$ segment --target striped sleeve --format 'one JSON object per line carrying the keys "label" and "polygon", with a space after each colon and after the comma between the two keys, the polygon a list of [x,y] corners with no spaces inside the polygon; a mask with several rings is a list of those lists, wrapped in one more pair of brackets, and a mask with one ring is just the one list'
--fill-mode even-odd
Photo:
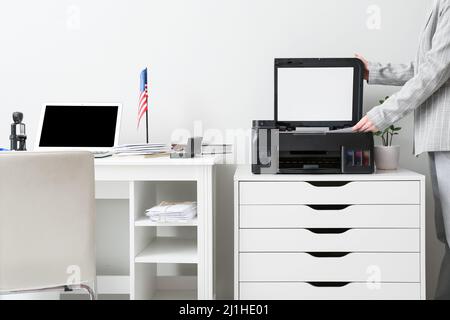
{"label": "striped sleeve", "polygon": [[420,106],[448,80],[450,76],[450,7],[446,0],[437,23],[437,28],[432,41],[432,48],[425,56],[418,73],[409,81],[404,86],[401,90],[390,98],[382,105],[376,107],[367,113],[368,117],[378,129],[382,130],[399,120]]}
{"label": "striped sleeve", "polygon": [[401,86],[414,77],[415,64],[412,62],[408,64],[385,64],[369,62],[369,78],[368,83],[371,84],[390,85],[397,86]]}

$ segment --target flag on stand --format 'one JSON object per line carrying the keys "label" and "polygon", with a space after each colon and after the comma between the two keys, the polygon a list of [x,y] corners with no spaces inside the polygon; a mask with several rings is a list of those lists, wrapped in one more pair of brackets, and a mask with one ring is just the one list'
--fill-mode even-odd
{"label": "flag on stand", "polygon": [[147,72],[147,68],[146,68],[141,72],[140,77],[140,94],[139,98],[138,119],[138,128],[142,117],[148,110],[148,93]]}

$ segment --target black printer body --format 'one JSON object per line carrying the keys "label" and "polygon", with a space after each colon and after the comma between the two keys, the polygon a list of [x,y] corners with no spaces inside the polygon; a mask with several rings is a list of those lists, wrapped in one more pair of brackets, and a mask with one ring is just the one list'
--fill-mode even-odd
{"label": "black printer body", "polygon": [[[360,120],[362,112],[363,67],[358,59],[275,59],[275,120],[254,120],[252,130],[252,172],[256,174],[369,174],[374,172],[374,141],[372,133],[353,133],[350,128]],[[326,96],[327,92],[322,86],[321,77],[328,75],[335,80],[350,83],[338,85],[336,103],[334,96],[322,98],[321,94],[317,94],[317,107],[315,103],[314,89]],[[287,72],[285,79],[281,79],[280,74],[287,70],[283,68],[292,68],[295,72]],[[304,97],[308,103],[306,107],[302,102]],[[318,75],[314,75],[315,69],[319,70]],[[342,89],[349,92],[341,94]],[[297,117],[290,120],[289,116]],[[301,110],[297,115],[297,108]],[[279,88],[284,85],[288,88]],[[325,118],[329,116],[336,119]],[[333,82],[327,84],[332,86]]]}

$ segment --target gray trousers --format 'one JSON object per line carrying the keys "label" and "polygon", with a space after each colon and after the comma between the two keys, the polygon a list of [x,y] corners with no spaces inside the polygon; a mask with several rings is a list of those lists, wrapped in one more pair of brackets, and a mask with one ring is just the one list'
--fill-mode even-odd
{"label": "gray trousers", "polygon": [[437,235],[438,239],[445,244],[445,254],[441,266],[435,298],[440,299],[450,300],[450,217],[450,152],[434,152],[429,153],[431,181],[433,188],[433,192],[435,203],[435,219]]}

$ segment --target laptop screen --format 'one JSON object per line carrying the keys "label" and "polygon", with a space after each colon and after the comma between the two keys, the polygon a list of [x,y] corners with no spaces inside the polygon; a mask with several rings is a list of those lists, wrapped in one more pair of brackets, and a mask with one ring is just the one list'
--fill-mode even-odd
{"label": "laptop screen", "polygon": [[114,146],[116,131],[116,127],[119,109],[117,105],[106,106],[72,105],[47,105],[44,112],[41,134],[39,144],[40,147],[72,147],[95,148],[109,148]]}

